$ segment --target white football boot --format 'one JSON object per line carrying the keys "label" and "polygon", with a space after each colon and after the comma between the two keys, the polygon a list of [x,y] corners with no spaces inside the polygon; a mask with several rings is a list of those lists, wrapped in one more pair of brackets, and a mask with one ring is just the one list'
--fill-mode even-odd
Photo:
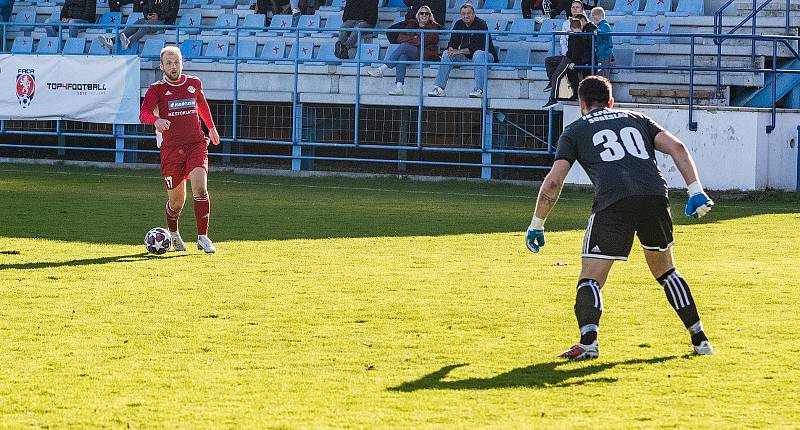
{"label": "white football boot", "polygon": [[216,252],[216,250],[213,244],[209,238],[205,235],[198,235],[197,246],[198,250],[201,250],[208,254],[212,254]]}
{"label": "white football boot", "polygon": [[180,235],[179,232],[170,232],[172,239],[173,251],[186,251],[186,247],[185,244]]}
{"label": "white football boot", "polygon": [[714,351],[712,346],[709,341],[702,341],[699,345],[693,346],[693,350],[694,354],[699,355],[713,355]]}

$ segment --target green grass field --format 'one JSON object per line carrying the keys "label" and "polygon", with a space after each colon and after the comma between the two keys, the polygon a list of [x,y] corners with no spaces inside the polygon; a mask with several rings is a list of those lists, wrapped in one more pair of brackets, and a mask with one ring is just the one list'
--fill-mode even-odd
{"label": "green grass field", "polygon": [[[299,178],[236,175],[212,172],[209,185],[212,202],[211,233],[219,253],[209,256],[195,250],[158,257],[145,255],[142,237],[149,228],[162,225],[165,194],[158,172],[0,164],[0,427],[6,428],[600,428],[797,428],[800,422],[799,266],[800,198],[797,194],[715,195],[717,207],[700,222],[682,217],[683,196],[673,196],[678,267],[690,284],[717,354],[710,357],[689,357],[688,335],[649,273],[637,244],[628,262],[616,264],[606,287],[600,360],[567,364],[554,356],[578,339],[572,310],[583,230],[591,206],[591,194],[578,190],[566,192],[548,221],[547,246],[537,256],[528,252],[522,241],[534,203],[535,189],[514,185],[451,181],[426,183],[397,179]],[[184,238],[192,239],[195,229],[190,199],[181,224]]]}

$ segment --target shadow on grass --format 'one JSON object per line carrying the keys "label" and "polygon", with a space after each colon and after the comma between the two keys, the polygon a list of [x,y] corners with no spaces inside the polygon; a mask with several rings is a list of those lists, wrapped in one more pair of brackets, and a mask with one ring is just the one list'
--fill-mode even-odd
{"label": "shadow on grass", "polygon": [[0,270],[11,269],[22,269],[20,270],[77,266],[98,265],[123,262],[121,263],[146,261],[154,259],[167,259],[185,257],[189,254],[181,254],[161,256],[145,253],[132,254],[97,258],[69,260],[65,261],[39,262],[22,263],[12,264],[0,264]]}
{"label": "shadow on grass", "polygon": [[618,379],[606,377],[586,378],[595,374],[618,366],[644,364],[657,364],[678,358],[678,356],[667,356],[648,359],[634,359],[617,362],[596,362],[577,368],[561,369],[560,367],[569,363],[565,361],[552,361],[515,369],[489,378],[472,378],[450,381],[443,381],[451,371],[457,368],[467,366],[466,363],[446,366],[434,372],[413,381],[403,383],[396,387],[390,387],[388,391],[405,392],[412,392],[420,390],[478,390],[529,387],[535,388],[563,387],[593,383],[613,383]]}

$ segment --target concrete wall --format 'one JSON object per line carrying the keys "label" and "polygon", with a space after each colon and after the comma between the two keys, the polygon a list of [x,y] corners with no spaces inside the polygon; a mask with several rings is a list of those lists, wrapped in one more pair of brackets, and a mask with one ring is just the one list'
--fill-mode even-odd
{"label": "concrete wall", "polygon": [[[694,117],[698,124],[698,130],[693,132],[688,129],[688,110],[685,106],[660,108],[649,105],[621,105],[617,107],[637,110],[650,116],[686,143],[696,162],[702,182],[707,189],[761,190],[770,188],[794,191],[797,177],[797,127],[800,123],[800,111],[779,111],[774,132],[767,134],[765,129],[771,122],[770,111],[761,109],[729,108],[701,108],[695,110]],[[670,188],[684,188],[685,184],[671,158],[658,154],[657,160]],[[567,178],[567,183],[584,184],[589,183],[586,173],[576,164]],[[578,106],[564,106],[564,124],[568,125],[580,116]]]}

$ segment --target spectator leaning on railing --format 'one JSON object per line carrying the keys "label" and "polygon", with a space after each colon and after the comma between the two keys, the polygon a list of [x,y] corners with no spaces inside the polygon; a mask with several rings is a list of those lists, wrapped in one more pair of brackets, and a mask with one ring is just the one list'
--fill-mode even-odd
{"label": "spectator leaning on railing", "polygon": [[0,21],[4,22],[8,22],[10,21],[13,8],[14,0],[0,0]]}
{"label": "spectator leaning on railing", "polygon": [[[174,25],[178,14],[180,4],[180,0],[146,0],[144,8],[144,18],[138,20],[133,24],[164,25]],[[127,49],[131,44],[136,45],[142,37],[149,34],[154,34],[164,30],[163,29],[150,27],[127,27],[120,32],[120,45],[122,49]],[[111,49],[114,44],[114,37],[107,35],[100,35],[99,38],[102,44]]]}
{"label": "spectator leaning on railing", "polygon": [[420,7],[424,6],[428,6],[433,15],[432,19],[441,28],[445,25],[447,1],[443,0],[403,0],[405,4],[409,6],[410,8],[406,15],[406,21],[414,20]]}
{"label": "spectator leaning on railing", "polygon": [[[382,77],[387,69],[395,67],[394,62],[399,61],[419,60],[421,53],[421,32],[414,31],[400,33],[397,39],[400,45],[385,58],[385,64],[367,71],[372,77]],[[406,21],[406,29],[416,29],[437,30],[441,27],[432,17],[431,9],[427,6],[422,6],[417,13],[416,20]],[[439,34],[435,32],[424,32],[424,47],[423,60],[428,61],[438,60],[439,44]],[[388,95],[404,95],[403,88],[407,64],[396,64],[396,87],[390,91]]]}
{"label": "spectator leaning on railing", "polygon": [[[58,21],[69,24],[80,23],[94,23],[96,18],[96,0],[66,0],[62,7],[59,19],[50,18],[45,21],[49,23]],[[59,35],[59,26],[47,26],[46,31],[47,35],[51,37]],[[76,26],[69,26],[69,37],[77,37],[80,28]]]}
{"label": "spectator leaning on railing", "polygon": [[[486,22],[476,16],[475,10],[471,3],[466,3],[460,9],[461,19],[455,23],[453,30],[475,30],[475,33],[452,33],[447,48],[442,54],[442,62],[466,62],[471,60],[474,65],[474,89],[468,96],[478,98],[483,96],[486,68],[481,65],[485,62],[492,63],[497,61],[498,56],[490,36],[487,32],[488,28]],[[440,64],[438,70],[435,85],[428,95],[433,97],[445,96],[445,89],[449,75],[453,65],[447,64]],[[485,37],[489,37],[487,53],[487,41]]]}
{"label": "spectator leaning on railing", "polygon": [[[605,13],[603,7],[595,7],[590,12],[591,18],[597,29],[595,33],[595,58],[597,66],[606,65],[613,62],[613,41],[611,33],[611,29],[608,23],[605,19]],[[597,74],[608,76],[610,69],[601,69]]]}
{"label": "spectator leaning on railing", "polygon": [[[374,28],[376,24],[378,15],[378,0],[348,0],[345,5],[343,16],[343,22],[340,28]],[[359,33],[355,31],[340,30],[335,49],[335,55],[341,59],[346,59],[350,58],[348,50],[357,47]]]}

